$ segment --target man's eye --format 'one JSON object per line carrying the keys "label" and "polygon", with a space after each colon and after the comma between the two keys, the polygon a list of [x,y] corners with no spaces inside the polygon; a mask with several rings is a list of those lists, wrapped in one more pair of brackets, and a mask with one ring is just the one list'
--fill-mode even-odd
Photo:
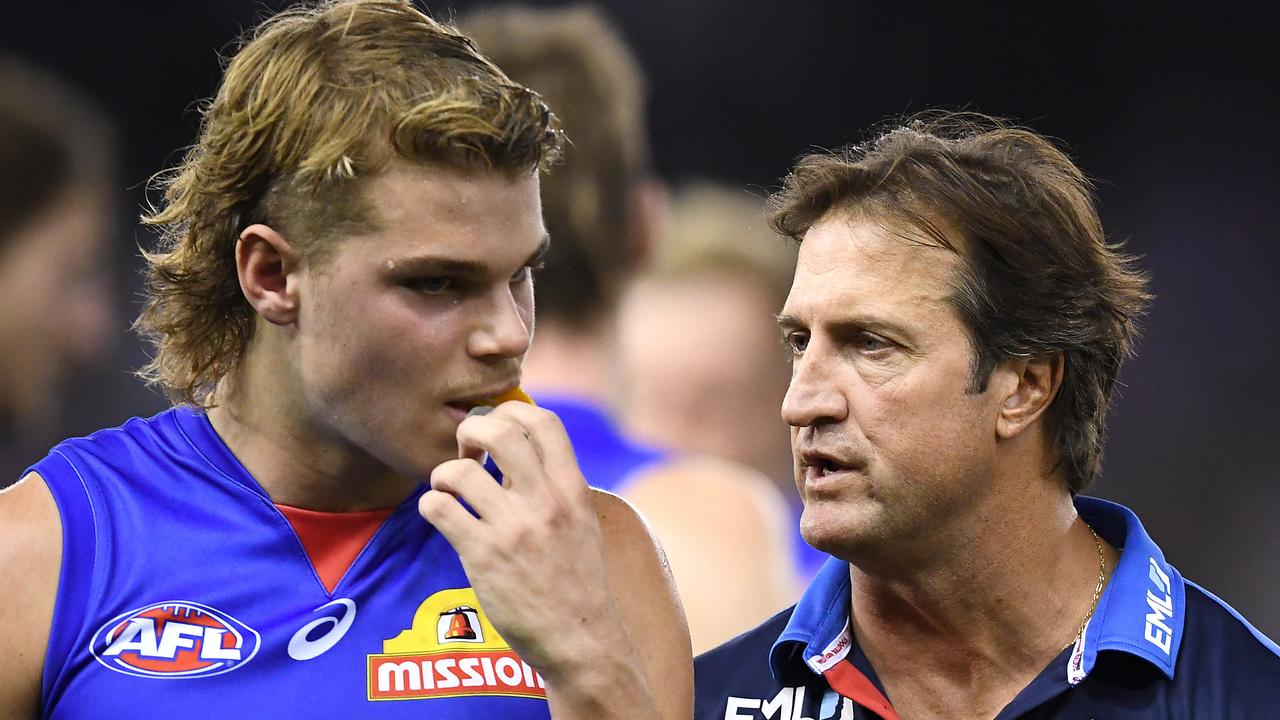
{"label": "man's eye", "polygon": [[421,278],[414,280],[409,283],[410,287],[420,292],[428,294],[438,294],[450,291],[455,288],[455,283],[451,278],[445,277],[430,277],[428,278]]}
{"label": "man's eye", "polygon": [[806,350],[809,340],[809,334],[806,332],[796,331],[785,334],[784,342],[791,350],[794,354],[801,354]]}
{"label": "man's eye", "polygon": [[890,344],[884,339],[869,333],[860,333],[854,343],[858,350],[865,352],[875,352],[889,348]]}

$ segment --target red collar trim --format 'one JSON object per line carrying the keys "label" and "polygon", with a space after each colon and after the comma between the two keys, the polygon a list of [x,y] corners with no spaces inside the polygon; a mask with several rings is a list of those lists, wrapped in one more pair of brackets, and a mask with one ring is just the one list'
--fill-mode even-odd
{"label": "red collar trim", "polygon": [[823,673],[824,678],[832,689],[861,706],[876,713],[884,720],[901,720],[888,700],[863,673],[846,659],[837,663]]}
{"label": "red collar trim", "polygon": [[316,511],[279,504],[275,505],[287,520],[298,537],[317,575],[328,593],[332,594],[337,585],[363,549],[394,510],[388,509],[341,513]]}

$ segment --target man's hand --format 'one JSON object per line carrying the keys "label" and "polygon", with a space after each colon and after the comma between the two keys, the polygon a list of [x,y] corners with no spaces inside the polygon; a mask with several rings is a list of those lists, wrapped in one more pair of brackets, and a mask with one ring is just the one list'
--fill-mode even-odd
{"label": "man's hand", "polygon": [[[440,464],[431,475],[432,488],[420,500],[421,515],[443,533],[457,551],[485,613],[516,652],[546,678],[552,713],[558,718],[661,718],[643,668],[645,664],[623,621],[636,614],[622,609],[611,586],[604,537],[591,492],[581,474],[564,430],[555,414],[521,402],[506,402],[489,414],[468,416],[458,427],[459,459]],[[503,471],[504,484],[498,485],[480,463],[487,452]],[[641,533],[653,556],[652,542],[637,522]]]}

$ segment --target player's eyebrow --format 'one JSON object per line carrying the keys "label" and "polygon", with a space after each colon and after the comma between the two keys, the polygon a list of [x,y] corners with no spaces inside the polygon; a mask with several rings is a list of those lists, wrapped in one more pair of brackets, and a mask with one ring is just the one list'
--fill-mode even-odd
{"label": "player's eyebrow", "polygon": [[460,275],[477,275],[485,273],[486,265],[482,262],[443,256],[425,255],[388,261],[387,268],[391,273],[400,276],[441,274]]}
{"label": "player's eyebrow", "polygon": [[[490,265],[480,261],[446,256],[421,255],[413,257],[387,261],[387,269],[394,275],[404,277],[410,276],[439,274],[444,275],[464,275],[481,276],[490,271]],[[549,250],[551,237],[544,235],[539,245],[522,265],[532,265],[542,260]]]}
{"label": "player's eyebrow", "polygon": [[797,317],[787,314],[780,313],[773,316],[780,330],[785,331],[794,330],[803,327],[803,324]]}

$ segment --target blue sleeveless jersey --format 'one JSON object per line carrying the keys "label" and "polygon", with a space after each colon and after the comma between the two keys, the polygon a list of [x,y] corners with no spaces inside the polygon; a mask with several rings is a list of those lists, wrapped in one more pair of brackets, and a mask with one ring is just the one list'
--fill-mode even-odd
{"label": "blue sleeveless jersey", "polygon": [[549,718],[542,679],[514,654],[483,614],[453,548],[416,513],[417,491],[389,516],[330,594],[323,586],[291,525],[218,437],[203,412],[182,407],[59,445],[34,468],[46,481],[61,513],[64,537],[63,565],[43,676],[42,718],[111,720],[143,717],[306,718],[509,718],[517,720]]}

